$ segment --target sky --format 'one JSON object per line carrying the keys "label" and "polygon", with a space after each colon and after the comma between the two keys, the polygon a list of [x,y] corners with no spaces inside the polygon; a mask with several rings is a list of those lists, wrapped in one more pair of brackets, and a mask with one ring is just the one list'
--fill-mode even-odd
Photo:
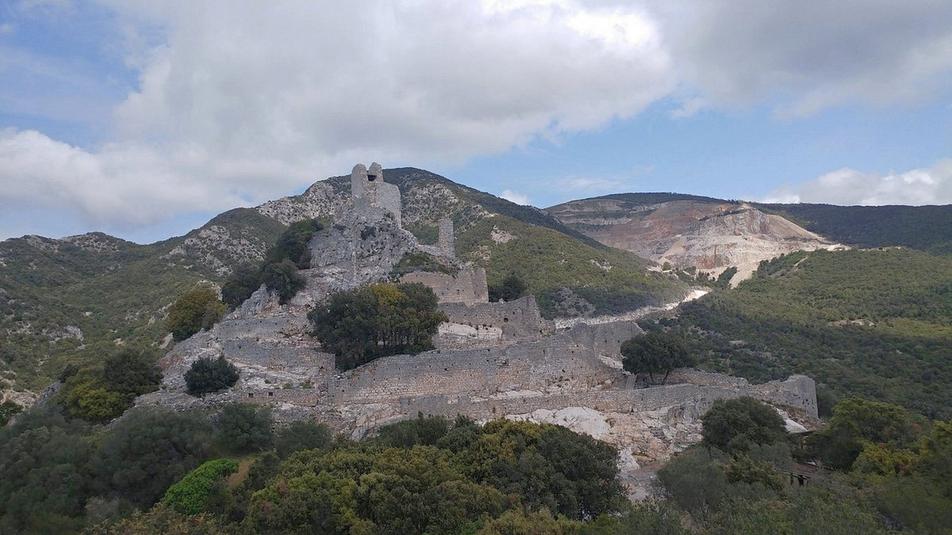
{"label": "sky", "polygon": [[574,199],[628,191],[673,191],[734,199],[867,205],[952,203],[952,2],[945,0],[848,0],[797,2],[766,0],[687,0],[679,2],[591,0],[351,0],[347,2],[220,0],[0,0],[0,239],[28,234],[57,237],[101,230],[142,244],[185,233],[225,210],[301,192],[316,180],[347,173],[356,162],[419,167],[519,203],[543,207]]}

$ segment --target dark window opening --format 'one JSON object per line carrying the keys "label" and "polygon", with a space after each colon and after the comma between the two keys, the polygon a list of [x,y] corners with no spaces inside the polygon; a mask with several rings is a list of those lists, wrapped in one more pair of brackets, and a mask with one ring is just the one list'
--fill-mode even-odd
{"label": "dark window opening", "polygon": [[248,398],[253,398],[254,396],[254,394],[250,392],[248,394]]}
{"label": "dark window opening", "polygon": [[378,177],[375,175],[368,175],[368,181],[373,182]]}
{"label": "dark window opening", "polygon": [[273,397],[274,393],[269,391],[268,394],[269,397]]}

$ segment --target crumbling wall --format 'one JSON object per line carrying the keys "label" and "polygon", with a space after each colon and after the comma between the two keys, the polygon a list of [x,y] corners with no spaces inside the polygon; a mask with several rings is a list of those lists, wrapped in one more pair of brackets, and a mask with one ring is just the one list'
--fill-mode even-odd
{"label": "crumbling wall", "polygon": [[414,283],[420,283],[432,289],[437,296],[440,303],[462,303],[469,304],[486,303],[488,299],[488,294],[485,269],[477,266],[465,266],[454,275],[436,272],[412,272],[401,277],[401,282]]}
{"label": "crumbling wall", "polygon": [[450,323],[459,324],[482,329],[496,328],[500,331],[502,339],[537,339],[552,332],[553,328],[551,322],[544,321],[533,296],[527,296],[510,302],[488,303],[462,303],[450,302],[441,304],[440,308],[447,316]]}

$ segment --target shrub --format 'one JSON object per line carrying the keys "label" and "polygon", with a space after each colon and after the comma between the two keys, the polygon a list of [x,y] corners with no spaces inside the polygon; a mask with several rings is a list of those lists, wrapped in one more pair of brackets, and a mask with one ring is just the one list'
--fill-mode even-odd
{"label": "shrub", "polygon": [[911,415],[901,407],[887,403],[869,401],[857,398],[849,398],[839,402],[834,408],[830,423],[826,428],[810,437],[810,445],[813,452],[828,466],[835,469],[849,470],[866,445],[870,443],[886,445],[896,448],[903,448],[912,444],[918,434],[918,429]]}
{"label": "shrub", "polygon": [[216,419],[217,439],[223,449],[240,454],[264,450],[271,447],[273,438],[273,422],[270,410],[246,404],[232,404],[224,407]]}
{"label": "shrub", "polygon": [[441,322],[446,321],[446,317],[437,307],[437,298],[431,289],[420,284],[373,284],[332,295],[326,303],[314,309],[308,316],[315,325],[313,333],[320,341],[324,349],[335,354],[338,368],[349,369],[364,364],[382,356],[404,353],[416,353],[433,348],[432,338]]}
{"label": "shrub", "polygon": [[307,422],[296,421],[278,430],[275,439],[275,448],[279,456],[283,458],[299,450],[312,449],[323,449],[329,447],[333,440],[332,433],[326,425]]}
{"label": "shrub", "polygon": [[184,376],[188,393],[197,396],[220,391],[231,387],[237,382],[239,375],[239,370],[221,355],[217,358],[200,358],[194,362]]}
{"label": "shrub", "polygon": [[17,414],[22,411],[22,407],[11,400],[5,400],[0,405],[0,429],[4,426]]}
{"label": "shrub", "polygon": [[224,478],[238,470],[238,463],[230,459],[216,459],[204,463],[169,488],[162,499],[162,503],[183,514],[194,515],[206,510],[206,505],[216,486],[222,484]]}
{"label": "shrub", "polygon": [[524,280],[514,273],[510,273],[498,284],[492,285],[488,288],[490,301],[512,301],[524,296],[527,292],[528,286]]}
{"label": "shrub", "polygon": [[307,246],[314,233],[321,230],[322,226],[317,220],[309,219],[291,224],[288,228],[278,239],[274,246],[270,248],[266,255],[266,264],[277,264],[286,259],[291,261],[299,269],[308,269],[310,261],[310,253]]}
{"label": "shrub", "polygon": [[288,259],[285,259],[279,262],[266,264],[261,273],[262,281],[267,287],[278,295],[280,303],[285,304],[291,300],[305,285],[305,280],[298,272],[298,268],[294,262]]}
{"label": "shrub", "polygon": [[674,369],[693,365],[693,360],[682,340],[675,335],[664,332],[650,332],[625,341],[621,347],[624,370],[634,374],[647,372],[652,383],[654,381],[654,373],[664,373],[662,383],[666,382],[669,373]]}
{"label": "shrub", "polygon": [[168,487],[207,458],[210,448],[207,421],[196,415],[156,409],[140,409],[131,412],[119,420],[105,436],[93,464],[94,471],[97,475],[103,492],[128,500],[141,507],[150,507],[161,497]]}
{"label": "shrub", "polygon": [[166,327],[172,334],[175,340],[183,340],[204,329],[208,329],[220,319],[226,311],[226,307],[219,299],[215,289],[205,286],[199,286],[185,293],[170,307],[166,321]]}
{"label": "shrub", "polygon": [[235,268],[231,275],[227,278],[223,285],[221,290],[223,302],[232,309],[237,308],[255,292],[261,285],[261,270],[251,265],[244,264]]}
{"label": "shrub", "polygon": [[125,349],[107,355],[103,363],[102,379],[109,389],[131,398],[157,390],[162,378],[162,373],[156,363],[156,357],[151,353]]}
{"label": "shrub", "polygon": [[747,451],[755,444],[760,445],[772,444],[784,440],[786,436],[784,421],[772,407],[750,397],[742,397],[737,399],[723,400],[716,400],[709,411],[702,418],[702,443],[709,448],[715,447],[731,454]]}

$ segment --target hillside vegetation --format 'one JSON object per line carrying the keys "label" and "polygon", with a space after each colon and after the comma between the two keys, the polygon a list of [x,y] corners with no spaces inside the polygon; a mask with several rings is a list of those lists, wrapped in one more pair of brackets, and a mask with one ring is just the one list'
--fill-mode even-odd
{"label": "hillside vegetation", "polygon": [[903,249],[797,253],[764,263],[754,277],[730,291],[717,291],[700,300],[685,305],[678,319],[664,320],[648,328],[668,327],[683,333],[706,367],[760,381],[785,377],[791,373],[803,373],[816,378],[822,391],[834,396],[855,395],[900,404],[932,418],[952,417],[952,353],[952,258]]}
{"label": "hillside vegetation", "polygon": [[458,252],[486,268],[490,286],[501,283],[507,275],[514,273],[527,283],[528,292],[536,296],[543,314],[548,317],[576,315],[580,313],[611,314],[678,299],[685,293],[686,285],[663,275],[647,272],[648,262],[631,253],[570,239],[551,229],[528,225],[508,217],[499,216],[480,220],[458,237]]}
{"label": "hillside vegetation", "polygon": [[952,254],[952,205],[938,206],[837,206],[822,204],[765,204],[758,207],[781,215],[814,232],[841,243],[863,247],[904,246],[939,254]]}
{"label": "hillside vegetation", "polygon": [[202,280],[220,282],[223,275],[242,262],[263,257],[264,252],[284,229],[283,225],[250,209],[237,209],[220,215],[201,228],[184,236],[149,245],[138,245],[101,234],[92,234],[60,241],[34,236],[0,242],[0,375],[4,388],[28,389],[37,392],[50,383],[68,363],[80,367],[101,360],[119,346],[138,348],[158,346],[166,335],[164,324],[166,309],[176,298]]}

